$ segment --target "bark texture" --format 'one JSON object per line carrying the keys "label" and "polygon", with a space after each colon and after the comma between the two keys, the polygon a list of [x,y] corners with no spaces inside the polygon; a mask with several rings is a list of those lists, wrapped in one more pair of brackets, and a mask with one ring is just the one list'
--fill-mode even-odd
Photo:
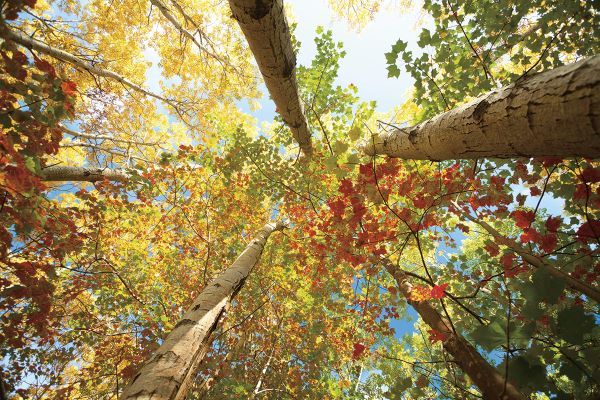
{"label": "bark texture", "polygon": [[60,166],[53,166],[42,169],[41,173],[41,179],[44,181],[79,181],[94,182],[106,179],[112,181],[119,181],[124,182],[129,179],[129,175],[123,169],[107,169],[82,167]]}
{"label": "bark texture", "polygon": [[279,113],[290,128],[295,139],[306,156],[310,156],[312,152],[311,137],[299,94],[295,71],[296,59],[292,45],[291,38],[282,0],[229,0],[233,17],[237,20],[245,36],[262,74],[266,85]]}
{"label": "bark texture", "polygon": [[451,324],[444,318],[426,301],[418,302],[410,300],[410,295],[412,288],[407,275],[400,269],[385,261],[385,268],[393,277],[401,293],[424,321],[433,329],[446,335],[443,345],[444,349],[453,356],[453,360],[470,378],[479,389],[486,400],[523,400],[527,398],[510,381],[506,381],[504,376],[484,359],[472,345],[459,334],[453,331]]}
{"label": "bark texture", "polygon": [[208,349],[212,336],[227,306],[243,285],[246,278],[258,261],[267,240],[271,233],[284,228],[284,223],[268,223],[256,236],[234,262],[234,263],[205,287],[189,309],[167,337],[161,346],[139,371],[123,392],[120,400],[167,400],[181,400],[185,398],[199,365]]}
{"label": "bark texture", "polygon": [[361,147],[367,155],[383,155],[407,159],[440,160],[458,159],[532,157],[583,157],[600,158],[600,56],[595,56],[584,60],[525,78],[504,88],[497,89],[466,104],[412,127],[399,129],[379,135]]}

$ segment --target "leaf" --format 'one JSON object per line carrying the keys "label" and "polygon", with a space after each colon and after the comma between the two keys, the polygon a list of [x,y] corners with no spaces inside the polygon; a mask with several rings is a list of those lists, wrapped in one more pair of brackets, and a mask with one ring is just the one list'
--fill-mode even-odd
{"label": "leaf", "polygon": [[491,351],[507,343],[506,338],[505,326],[503,326],[497,321],[493,321],[487,325],[480,326],[475,329],[471,334],[476,343],[488,351]]}
{"label": "leaf", "polygon": [[359,127],[357,126],[353,126],[348,133],[349,138],[353,141],[355,141],[359,139],[362,133]]}
{"label": "leaf", "polygon": [[65,81],[61,83],[61,88],[64,94],[68,96],[75,96],[77,93],[77,86],[75,82],[69,81]]}
{"label": "leaf", "polygon": [[591,332],[595,325],[595,320],[593,316],[586,314],[581,306],[573,306],[558,312],[556,328],[560,336],[568,342],[574,344],[584,344],[584,335]]}
{"label": "leaf", "polygon": [[532,274],[532,284],[535,291],[536,299],[546,302],[550,304],[555,304],[564,290],[566,285],[565,280],[550,274],[546,268],[539,268]]}
{"label": "leaf", "polygon": [[448,286],[449,284],[448,283],[444,283],[444,284],[438,286],[434,286],[431,290],[431,297],[435,299],[440,299],[444,297],[445,295],[445,290]]}
{"label": "leaf", "polygon": [[349,145],[348,144],[341,141],[335,141],[332,147],[333,147],[334,152],[339,155],[343,154],[349,147]]}
{"label": "leaf", "polygon": [[357,359],[361,357],[366,348],[366,346],[362,344],[357,342],[358,343],[354,343],[353,348],[352,358],[356,360]]}
{"label": "leaf", "polygon": [[509,359],[509,379],[516,383],[519,387],[528,388],[531,390],[538,390],[546,385],[546,371],[544,367],[530,362],[526,357],[520,355]]}

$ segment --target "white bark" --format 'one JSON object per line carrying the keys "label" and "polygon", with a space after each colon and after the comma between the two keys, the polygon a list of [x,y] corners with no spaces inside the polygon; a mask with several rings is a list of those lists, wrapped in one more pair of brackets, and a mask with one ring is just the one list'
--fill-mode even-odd
{"label": "white bark", "polygon": [[381,134],[365,142],[361,149],[368,155],[384,155],[406,159],[443,160],[456,159],[534,157],[583,157],[600,158],[600,56],[595,56],[584,60],[525,78],[506,87],[495,90],[459,107],[435,117],[418,125]]}
{"label": "white bark", "polygon": [[106,179],[112,181],[119,181],[124,182],[128,181],[130,177],[125,170],[119,169],[98,168],[63,166],[58,165],[42,169],[41,174],[41,179],[44,181],[81,181],[94,182]]}
{"label": "white bark", "polygon": [[292,45],[291,38],[282,0],[228,0],[234,17],[238,22],[246,38],[265,81],[266,85],[279,113],[290,128],[295,139],[306,156],[310,156],[312,152],[311,136],[299,94],[295,71],[296,59]]}
{"label": "white bark", "polygon": [[121,396],[121,400],[182,400],[186,396],[198,367],[210,345],[212,334],[217,327],[224,310],[243,285],[245,280],[259,260],[266,241],[272,232],[283,229],[285,225],[280,222],[268,224],[261,230],[229,268],[228,268],[204,288],[192,305],[168,336],[160,347],[135,376]]}

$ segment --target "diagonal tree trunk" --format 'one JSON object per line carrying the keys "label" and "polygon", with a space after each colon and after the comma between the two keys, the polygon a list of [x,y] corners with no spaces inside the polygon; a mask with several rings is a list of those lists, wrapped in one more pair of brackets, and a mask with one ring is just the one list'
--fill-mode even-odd
{"label": "diagonal tree trunk", "polygon": [[363,145],[362,150],[369,155],[383,155],[408,159],[439,160],[458,159],[532,157],[583,157],[600,158],[600,56],[595,56],[584,60],[525,78],[504,88],[497,89],[474,100],[413,127],[399,129],[376,136]]}
{"label": "diagonal tree trunk", "polygon": [[410,295],[412,288],[408,276],[401,269],[396,267],[388,261],[384,261],[384,266],[394,279],[399,290],[409,304],[414,308],[425,323],[435,330],[444,334],[446,338],[443,342],[444,349],[453,356],[454,361],[470,378],[479,389],[486,400],[526,400],[525,396],[494,367],[487,362],[471,344],[458,333],[453,331],[451,324],[444,318],[426,301],[419,302],[410,300]]}
{"label": "diagonal tree trunk", "polygon": [[299,94],[295,71],[296,59],[292,45],[291,38],[282,0],[228,0],[234,17],[238,22],[246,38],[265,81],[266,85],[279,113],[290,128],[295,139],[306,156],[310,156],[312,152],[311,137]]}
{"label": "diagonal tree trunk", "polygon": [[195,374],[212,340],[212,334],[216,329],[225,309],[241,288],[250,272],[257,263],[270,234],[285,227],[282,222],[267,224],[256,236],[234,262],[234,263],[205,287],[159,348],[134,377],[121,396],[121,400],[145,399],[160,400],[181,400],[185,398],[190,387]]}

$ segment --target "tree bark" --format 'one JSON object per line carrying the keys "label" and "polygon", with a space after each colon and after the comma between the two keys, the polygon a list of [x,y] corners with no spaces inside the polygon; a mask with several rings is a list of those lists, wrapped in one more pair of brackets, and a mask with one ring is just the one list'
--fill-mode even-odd
{"label": "tree bark", "polygon": [[282,0],[228,0],[233,16],[238,22],[246,38],[264,79],[266,85],[279,113],[290,128],[295,139],[306,156],[310,156],[312,152],[311,137],[299,94],[295,71],[296,59],[292,45],[291,38]]}
{"label": "tree bark", "polygon": [[470,378],[480,390],[485,400],[525,400],[526,398],[521,392],[494,367],[487,362],[470,343],[459,334],[453,331],[451,324],[444,318],[426,301],[419,302],[410,300],[410,295],[412,288],[408,276],[401,269],[396,267],[386,260],[384,266],[394,279],[399,290],[406,300],[417,312],[427,325],[447,336],[443,343],[444,349],[453,356],[455,362]]}
{"label": "tree bark", "polygon": [[130,177],[124,170],[120,169],[95,168],[63,166],[53,166],[42,169],[41,174],[41,179],[44,181],[71,181],[94,182],[106,179],[112,181],[119,181],[124,182],[128,181]]}
{"label": "tree bark", "polygon": [[412,127],[397,129],[374,137],[361,147],[367,155],[383,155],[408,159],[436,160],[490,158],[537,157],[583,157],[600,158],[600,56],[595,56],[578,62],[524,78],[506,87],[495,90],[459,107]]}
{"label": "tree bark", "polygon": [[121,396],[121,400],[145,399],[160,400],[181,400],[185,398],[194,378],[196,372],[211,342],[212,334],[216,329],[225,309],[243,285],[247,277],[257,263],[267,240],[271,233],[286,227],[282,222],[267,224],[250,243],[233,264],[205,287],[160,347],[135,376]]}

